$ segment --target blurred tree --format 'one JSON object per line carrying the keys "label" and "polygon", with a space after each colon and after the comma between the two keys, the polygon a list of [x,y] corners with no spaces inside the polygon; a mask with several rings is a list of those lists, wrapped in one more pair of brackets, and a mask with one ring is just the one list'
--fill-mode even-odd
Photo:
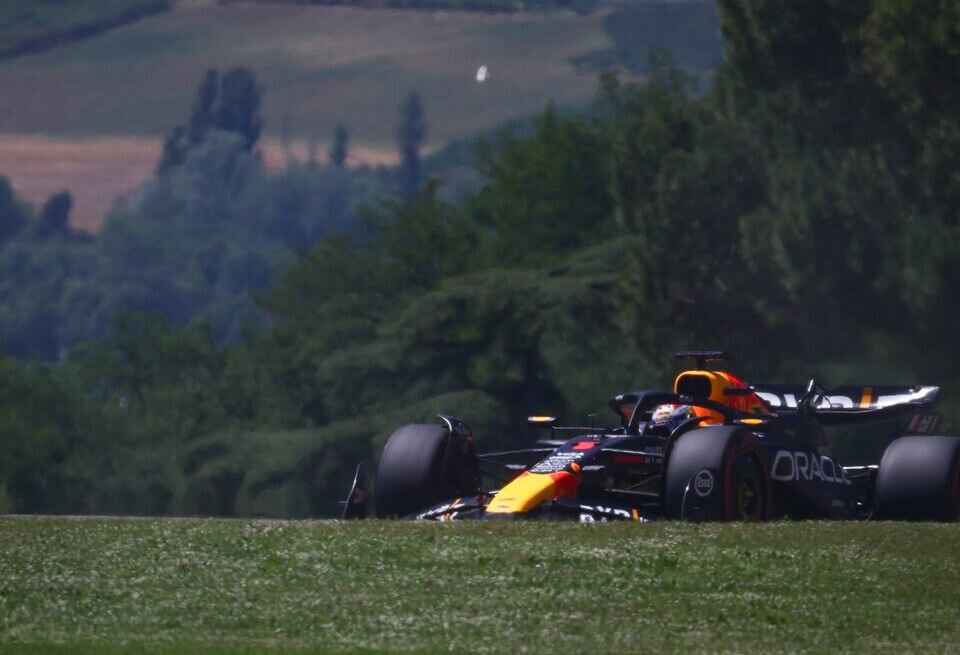
{"label": "blurred tree", "polygon": [[622,310],[637,345],[653,359],[690,343],[708,343],[723,333],[724,347],[735,351],[752,347],[765,328],[754,306],[756,284],[752,282],[742,257],[740,218],[760,207],[765,199],[765,181],[761,153],[749,133],[725,121],[707,106],[707,101],[692,97],[692,80],[666,62],[656,62],[648,82],[641,87],[606,86],[606,107],[613,108],[615,119],[608,132],[612,145],[612,178],[618,213],[623,226],[639,237],[639,247],[629,255],[623,282],[624,303]]}
{"label": "blurred tree", "polygon": [[[244,67],[237,67],[225,73],[221,81],[220,98],[215,125],[217,129],[235,132],[242,136],[245,149],[249,152],[253,150],[259,138],[263,123],[260,111],[261,92],[252,71]],[[202,84],[201,91],[206,90]]]}
{"label": "blurred tree", "polygon": [[38,238],[45,239],[55,235],[67,234],[70,232],[69,217],[73,204],[71,195],[69,191],[63,191],[51,196],[43,206],[39,215],[36,232]]}
{"label": "blurred tree", "polygon": [[395,130],[395,135],[398,147],[400,159],[399,176],[399,193],[402,198],[411,197],[417,193],[421,184],[421,173],[420,150],[426,135],[426,126],[423,110],[419,96],[416,92],[411,92],[401,105],[399,122]]}
{"label": "blurred tree", "polygon": [[614,231],[613,215],[614,205],[610,192],[607,144],[601,134],[582,118],[561,118],[551,106],[536,119],[533,134],[525,138],[517,138],[503,132],[494,144],[483,143],[478,158],[478,168],[490,182],[465,205],[470,217],[488,230],[488,238],[474,258],[485,264],[544,264],[567,252],[609,237]]}
{"label": "blurred tree", "polygon": [[69,467],[70,457],[82,447],[77,438],[77,398],[68,395],[45,369],[33,367],[0,355],[0,491],[13,504],[12,511],[27,513],[52,513],[84,510],[87,486],[93,478],[79,479]]}
{"label": "blurred tree", "polygon": [[472,266],[470,259],[476,247],[478,236],[475,225],[457,208],[439,198],[439,181],[431,180],[425,184],[417,194],[405,200],[389,200],[384,202],[379,211],[368,210],[364,217],[376,230],[376,244],[385,257],[394,265],[401,287],[418,288],[429,288],[442,278],[454,275]]}
{"label": "blurred tree", "polygon": [[[950,230],[935,218],[960,212],[960,185],[946,171],[959,165],[960,130],[950,126],[926,99],[937,94],[930,82],[951,55],[947,25],[951,14],[928,5],[921,10],[900,2],[821,2],[795,7],[772,0],[719,3],[729,57],[712,96],[727,119],[752,131],[763,156],[768,202],[742,219],[742,248],[755,278],[767,285],[764,314],[770,322],[793,326],[799,338],[793,344],[813,356],[841,356],[847,344],[833,335],[865,324],[881,330],[909,331],[903,316],[937,306],[945,273],[936,243],[950,242]],[[923,257],[917,256],[919,242],[926,243]]]}
{"label": "blurred tree", "polygon": [[329,161],[332,166],[337,167],[344,167],[348,156],[348,151],[349,135],[344,125],[338,122],[335,130],[334,139],[329,152]]}
{"label": "blurred tree", "polygon": [[207,131],[216,126],[216,103],[219,91],[220,79],[218,71],[212,69],[207,71],[197,91],[197,96],[193,105],[188,128],[188,135],[189,141],[193,146],[202,142]]}
{"label": "blurred tree", "polygon": [[0,175],[0,244],[18,233],[27,223],[22,206],[19,205],[14,194],[13,189],[8,178]]}
{"label": "blurred tree", "polygon": [[182,126],[176,126],[164,140],[160,158],[155,169],[155,173],[160,177],[182,163],[189,146],[189,142],[186,129]]}
{"label": "blurred tree", "polygon": [[261,92],[252,72],[243,66],[230,70],[221,77],[217,70],[208,70],[198,87],[188,126],[176,126],[165,140],[156,171],[158,175],[163,175],[184,163],[191,149],[202,144],[210,131],[224,131],[239,134],[245,151],[252,152],[258,140],[263,124],[260,110]]}

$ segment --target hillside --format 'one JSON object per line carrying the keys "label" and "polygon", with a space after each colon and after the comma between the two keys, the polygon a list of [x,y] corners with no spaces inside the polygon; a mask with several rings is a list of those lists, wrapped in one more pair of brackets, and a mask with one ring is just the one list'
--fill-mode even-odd
{"label": "hillside", "polygon": [[17,56],[45,50],[95,35],[155,14],[172,9],[175,0],[73,0],[68,3],[57,0],[36,0],[26,3],[15,0],[0,0],[0,58]]}
{"label": "hillside", "polygon": [[[429,143],[433,146],[491,129],[506,121],[538,112],[551,100],[560,106],[587,103],[595,90],[598,67],[616,65],[624,36],[609,25],[611,10],[582,15],[566,11],[501,14],[244,3],[220,4],[202,1],[178,3],[173,10],[44,52],[0,61],[0,155],[0,169],[26,197],[38,203],[53,192],[69,187],[78,195],[74,223],[95,228],[100,214],[115,196],[131,188],[130,171],[150,172],[154,157],[143,154],[131,162],[131,153],[155,153],[156,142],[187,115],[197,85],[207,68],[251,67],[264,89],[266,137],[298,143],[302,152],[309,141],[327,142],[339,120],[345,123],[355,147],[393,153],[393,126],[400,100],[413,89],[419,91],[426,111]],[[690,2],[686,13],[677,13],[678,2],[646,4],[645,23],[689,36],[661,43],[651,28],[632,47],[645,54],[651,45],[689,44],[690,34],[713,33],[714,42],[702,46],[716,53],[719,41],[711,3]],[[137,139],[123,147],[114,170],[94,162],[116,137]],[[10,155],[10,135],[44,135],[25,157]],[[490,79],[479,85],[474,76],[480,64],[489,67]],[[62,167],[65,147],[75,166]],[[41,180],[32,172],[48,168]]]}

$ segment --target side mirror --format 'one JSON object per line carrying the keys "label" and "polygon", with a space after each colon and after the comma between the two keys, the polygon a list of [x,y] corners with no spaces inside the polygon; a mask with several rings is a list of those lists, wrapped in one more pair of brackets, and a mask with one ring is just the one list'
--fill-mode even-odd
{"label": "side mirror", "polygon": [[528,416],[527,421],[529,427],[539,429],[550,429],[550,438],[553,439],[555,435],[554,428],[557,421],[557,417],[549,416]]}
{"label": "side mirror", "polygon": [[529,426],[536,428],[545,428],[552,429],[557,421],[557,417],[547,416],[528,416],[527,421]]}

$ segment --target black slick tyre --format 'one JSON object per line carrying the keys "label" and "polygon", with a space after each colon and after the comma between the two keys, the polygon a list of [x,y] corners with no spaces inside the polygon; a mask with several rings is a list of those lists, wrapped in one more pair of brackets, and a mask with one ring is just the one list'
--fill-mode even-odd
{"label": "black slick tyre", "polygon": [[752,444],[754,439],[751,434],[739,428],[728,426],[712,426],[692,430],[679,438],[670,453],[663,486],[665,517],[672,519],[719,521],[758,521],[768,519],[771,505],[770,487],[764,471],[760,452]]}
{"label": "black slick tyre", "polygon": [[895,439],[886,449],[879,465],[874,493],[874,517],[878,519],[932,520],[957,520],[960,516],[960,437],[936,436],[908,436]]}
{"label": "black slick tyre", "polygon": [[443,457],[449,435],[448,430],[440,425],[412,424],[401,427],[392,434],[384,448],[377,471],[375,491],[375,508],[377,517],[401,517],[420,511],[441,500]]}

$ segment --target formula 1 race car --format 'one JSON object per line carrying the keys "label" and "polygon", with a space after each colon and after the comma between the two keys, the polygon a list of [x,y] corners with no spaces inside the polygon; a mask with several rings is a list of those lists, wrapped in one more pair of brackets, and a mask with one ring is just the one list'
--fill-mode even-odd
{"label": "formula 1 race car", "polygon": [[[724,357],[717,351],[683,351],[676,356],[697,361],[696,368],[678,374],[672,392],[642,391],[620,394],[608,403],[621,421],[617,428],[557,427],[552,417],[530,417],[530,424],[551,429],[550,438],[539,440],[530,448],[477,455],[472,432],[458,419],[441,415],[442,425],[404,425],[391,435],[380,458],[375,487],[375,516],[434,520],[517,519],[600,521],[619,519],[646,521],[661,519],[756,521],[783,518],[954,520],[960,513],[960,437],[933,436],[941,416],[931,408],[939,387],[844,387],[828,391],[812,380],[806,386],[746,384],[730,373],[708,369],[707,363]],[[891,442],[878,465],[844,466],[833,458],[822,426],[855,424],[901,418],[908,434]],[[345,519],[366,514],[365,489],[360,469],[344,509]],[[483,489],[481,481],[495,480],[497,489]]]}

